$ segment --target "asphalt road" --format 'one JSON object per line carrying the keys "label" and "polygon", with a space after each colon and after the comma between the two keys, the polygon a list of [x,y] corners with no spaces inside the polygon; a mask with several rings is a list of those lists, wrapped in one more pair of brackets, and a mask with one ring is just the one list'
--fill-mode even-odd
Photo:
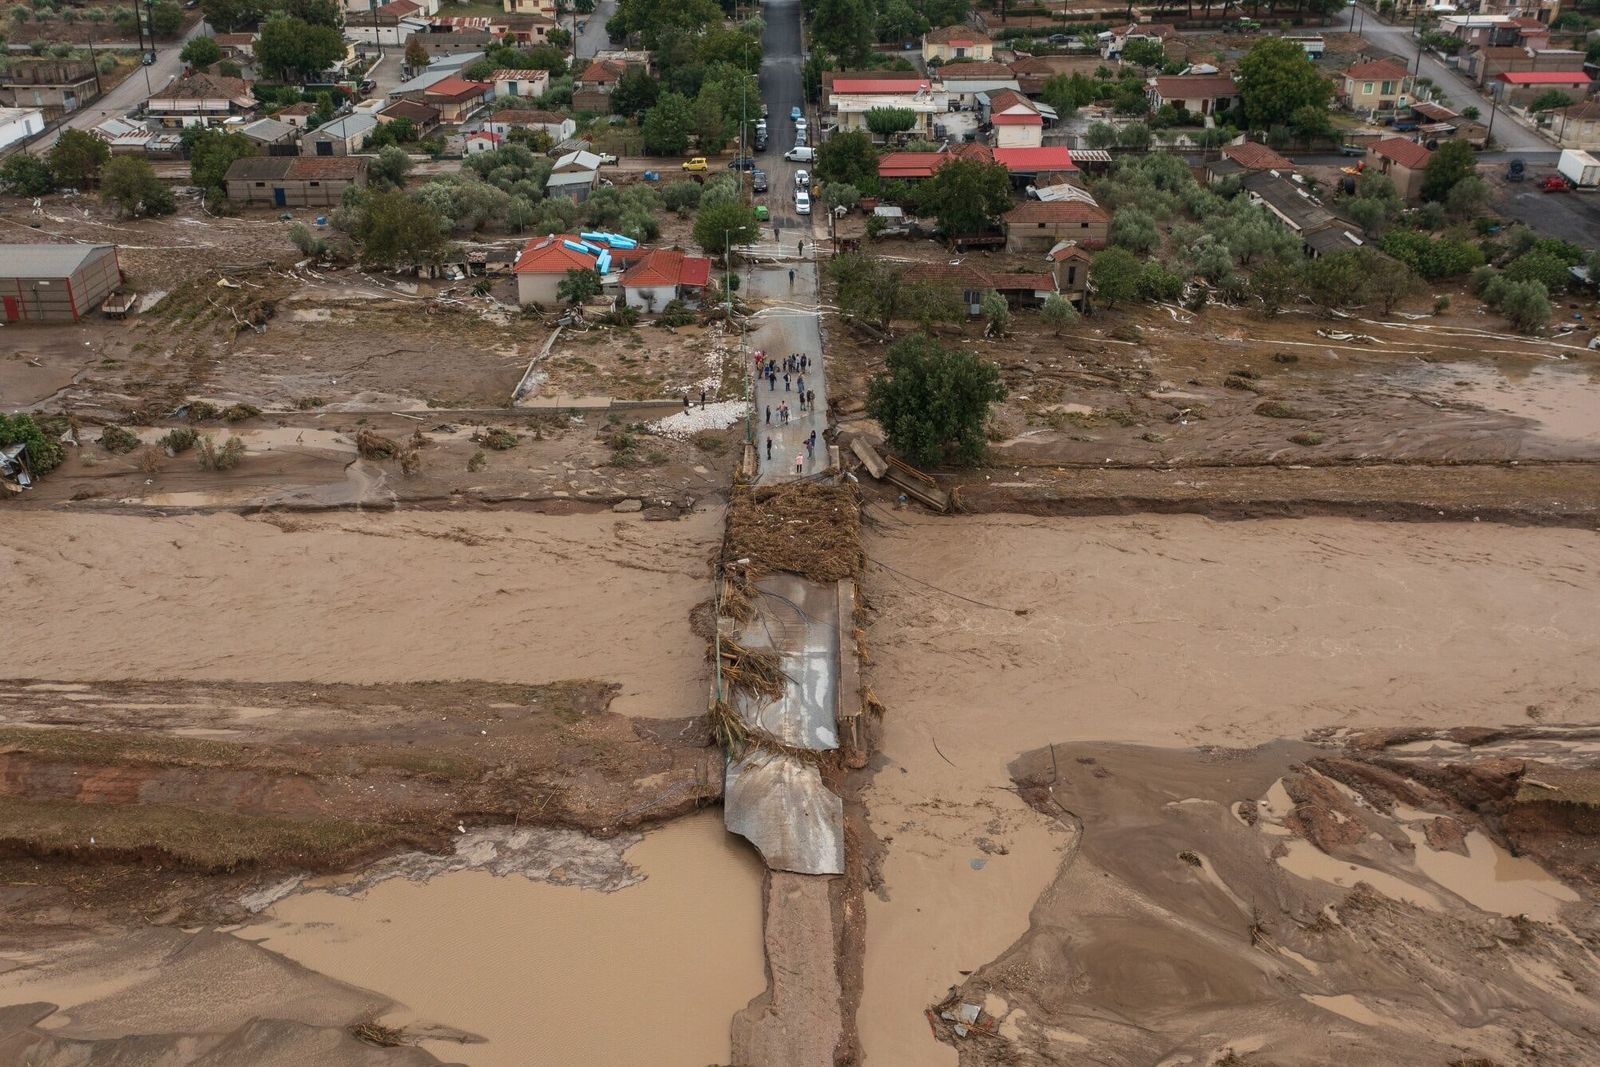
{"label": "asphalt road", "polygon": [[[1457,110],[1470,105],[1478,107],[1485,123],[1490,120],[1490,99],[1465,78],[1430,55],[1424,54],[1420,64],[1420,73],[1431,78],[1440,87]],[[1369,10],[1360,14],[1361,35],[1380,49],[1408,58],[1410,70],[1417,71],[1417,43],[1412,36],[1410,23],[1386,25]],[[1506,109],[1500,108],[1494,119],[1492,134],[1494,141],[1509,150],[1549,150],[1550,144],[1512,117]],[[1357,8],[1346,7],[1334,24],[1353,32],[1358,16]]]}
{"label": "asphalt road", "polygon": [[584,30],[576,36],[574,46],[576,59],[585,59],[594,56],[597,51],[610,47],[605,24],[616,12],[616,0],[599,0],[593,12],[587,15],[579,15],[577,20],[585,22]]}
{"label": "asphalt road", "polygon": [[[795,105],[804,108],[801,70],[803,61],[800,0],[770,0],[762,9],[765,25],[763,62],[758,77],[763,101],[768,105],[769,146],[766,152],[756,156],[758,165],[768,173],[769,191],[757,198],[768,206],[774,224],[784,230],[783,243],[805,239],[808,253],[810,248],[811,217],[798,215],[794,209],[794,176],[797,171],[810,169],[810,164],[793,164],[783,159],[783,153],[793,147],[795,126],[788,116]],[[815,135],[815,115],[806,110],[811,132]]]}
{"label": "asphalt road", "polygon": [[[154,93],[178,77],[184,66],[179,56],[184,44],[193,37],[202,34],[205,23],[203,19],[194,24],[182,39],[158,49],[155,63],[135,71],[121,83],[91,105],[72,114],[64,126],[79,129],[88,129],[112,117],[121,117],[134,110]],[[53,146],[59,135],[60,126],[28,147],[32,154],[44,154]]]}

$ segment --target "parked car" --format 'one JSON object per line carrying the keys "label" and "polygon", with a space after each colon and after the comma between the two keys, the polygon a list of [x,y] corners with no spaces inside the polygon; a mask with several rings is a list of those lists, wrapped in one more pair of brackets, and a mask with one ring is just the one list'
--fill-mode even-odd
{"label": "parked car", "polygon": [[1523,159],[1519,158],[1514,158],[1509,162],[1505,180],[1509,182],[1521,182],[1525,180],[1526,176],[1526,165]]}
{"label": "parked car", "polygon": [[683,171],[698,172],[703,172],[708,170],[708,163],[705,157],[693,157],[682,164]]}
{"label": "parked car", "polygon": [[147,66],[153,65],[156,61],[156,54],[154,51],[150,51],[143,54],[141,61],[142,65]]}
{"label": "parked car", "polygon": [[795,137],[795,146],[806,146],[808,143],[808,138],[805,130],[797,130]]}
{"label": "parked car", "polygon": [[759,136],[754,140],[753,151],[760,153],[767,151],[768,147],[768,140],[764,137]]}
{"label": "parked car", "polygon": [[809,193],[802,191],[796,192],[795,203],[795,208],[797,213],[803,215],[809,215],[811,212],[811,203]]}
{"label": "parked car", "polygon": [[807,132],[809,128],[807,122],[803,117],[795,122],[795,128],[798,134],[803,134]]}
{"label": "parked car", "polygon": [[755,136],[759,138],[765,138],[768,134],[768,128],[765,118],[758,120],[755,124]]}
{"label": "parked car", "polygon": [[752,171],[752,190],[756,193],[763,193],[769,190],[767,173],[763,170],[758,168]]}
{"label": "parked car", "polygon": [[797,146],[784,153],[784,159],[788,161],[810,163],[815,159],[814,149],[804,146]]}
{"label": "parked car", "polygon": [[1366,155],[1366,149],[1362,146],[1350,144],[1342,144],[1340,148],[1340,155],[1350,157],[1359,157]]}
{"label": "parked car", "polygon": [[810,186],[809,174],[806,170],[802,169],[795,173],[794,179],[797,190],[809,190]]}
{"label": "parked car", "polygon": [[1567,180],[1559,175],[1548,175],[1538,183],[1538,188],[1545,193],[1558,192],[1566,193],[1571,191],[1571,186]]}
{"label": "parked car", "polygon": [[754,212],[757,221],[762,222],[770,221],[770,212],[766,205],[755,205]]}
{"label": "parked car", "polygon": [[790,117],[792,121],[798,121],[802,119],[802,109],[798,106],[791,107]]}

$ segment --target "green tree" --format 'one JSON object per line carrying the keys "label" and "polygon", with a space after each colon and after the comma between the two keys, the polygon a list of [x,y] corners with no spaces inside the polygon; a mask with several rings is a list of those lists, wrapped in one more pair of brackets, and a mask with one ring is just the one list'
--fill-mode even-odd
{"label": "green tree", "polygon": [[812,37],[815,45],[837,57],[847,68],[864,67],[869,59],[873,34],[874,13],[871,5],[865,0],[816,0],[812,16]]}
{"label": "green tree", "polygon": [[968,351],[945,348],[926,334],[914,334],[894,344],[886,355],[885,372],[874,376],[869,383],[866,410],[884,428],[889,445],[920,465],[929,465],[949,461],[964,465],[980,463],[985,451],[985,429],[991,406],[1006,397],[999,368]]}
{"label": "green tree", "polygon": [[1567,93],[1554,89],[1549,89],[1535,96],[1528,106],[1528,110],[1533,113],[1542,113],[1570,105],[1573,101]]}
{"label": "green tree", "polygon": [[264,71],[285,80],[302,81],[330,68],[347,54],[341,31],[329,26],[312,25],[298,19],[274,16],[263,23],[254,47],[257,62]]}
{"label": "green tree", "polygon": [[1140,67],[1143,73],[1148,74],[1151,69],[1162,67],[1166,61],[1164,49],[1159,41],[1147,39],[1136,39],[1125,43],[1122,53],[1122,61]]}
{"label": "green tree", "polygon": [[831,210],[842,208],[847,211],[851,210],[860,202],[860,191],[854,186],[848,183],[836,182],[827,184],[824,189],[823,200]]}
{"label": "green tree", "polygon": [[753,243],[759,235],[761,229],[752,206],[736,202],[727,202],[702,206],[698,213],[693,228],[694,241],[709,255],[720,256],[731,247]]}
{"label": "green tree", "polygon": [[234,161],[254,154],[253,143],[242,134],[226,132],[216,126],[202,132],[190,146],[191,182],[208,193],[224,190],[225,175]]}
{"label": "green tree", "polygon": [[186,63],[198,69],[207,68],[221,59],[221,49],[213,38],[208,36],[197,36],[185,44],[179,56]]}
{"label": "green tree", "polygon": [[659,91],[658,82],[643,65],[631,65],[625,71],[611,95],[612,112],[628,117],[635,117],[645,112],[657,102]]}
{"label": "green tree", "polygon": [[641,127],[644,146],[648,152],[660,155],[680,155],[686,150],[696,123],[695,105],[681,94],[669,92],[662,95],[654,106],[646,112]]}
{"label": "green tree", "polygon": [[1477,175],[1469,175],[1456,183],[1444,200],[1448,212],[1453,218],[1465,220],[1481,217],[1488,207],[1491,191],[1487,182]]}
{"label": "green tree", "polygon": [[201,10],[213,31],[220,33],[228,33],[256,23],[262,15],[263,6],[260,0],[201,0]]}
{"label": "green tree", "polygon": [[1059,337],[1063,328],[1079,320],[1080,315],[1073,303],[1061,295],[1052,293],[1045,298],[1040,310],[1041,320],[1053,330],[1053,336]]}
{"label": "green tree", "polygon": [[414,34],[408,37],[404,53],[404,62],[407,67],[413,70],[419,70],[428,66],[430,62],[430,54],[418,35]]}
{"label": "green tree", "polygon": [[930,331],[937,323],[958,323],[967,317],[967,310],[960,295],[952,285],[929,280],[914,280],[901,283],[893,301],[895,318],[914,320],[923,330]]}
{"label": "green tree", "polygon": [[1134,299],[1138,294],[1142,263],[1132,253],[1122,248],[1109,248],[1096,254],[1092,261],[1090,275],[1095,294],[1110,308],[1121,302]]}
{"label": "green tree", "polygon": [[574,268],[567,270],[563,279],[558,283],[557,292],[558,299],[565,303],[576,306],[600,294],[603,288],[601,276],[592,268]]}
{"label": "green tree", "polygon": [[382,148],[369,167],[369,180],[378,187],[399,189],[403,188],[407,174],[411,171],[413,164],[408,152],[394,145],[387,145]]}
{"label": "green tree", "polygon": [[174,38],[182,28],[182,9],[173,0],[161,0],[148,8],[148,19],[150,28],[154,36],[166,39]]}
{"label": "green tree", "polygon": [[700,151],[708,155],[720,152],[731,138],[733,130],[727,122],[723,101],[711,84],[703,86],[693,105],[694,118],[694,131]]}
{"label": "green tree", "polygon": [[361,263],[370,266],[386,267],[439,262],[449,248],[444,220],[438,210],[425,201],[411,198],[399,191],[384,191],[372,194],[368,199],[354,234],[361,243]]}
{"label": "green tree", "polygon": [[1005,337],[1010,321],[1010,308],[1003,295],[994,290],[989,290],[982,297],[981,308],[986,321],[986,336],[997,337]]}
{"label": "green tree", "polygon": [[1301,289],[1304,261],[1296,249],[1293,253],[1270,259],[1260,265],[1251,276],[1249,290],[1250,295],[1259,300],[1266,315],[1271,318],[1297,297]]}
{"label": "green tree", "polygon": [[109,146],[103,141],[81,130],[65,128],[47,156],[57,187],[83,188],[92,183],[110,158]]}
{"label": "green tree", "polygon": [[886,138],[911,129],[916,125],[917,115],[911,108],[883,107],[875,107],[867,110],[864,116],[868,130],[881,137]]}
{"label": "green tree", "polygon": [[920,210],[936,217],[941,230],[950,237],[979,233],[988,228],[1012,206],[1009,174],[1003,166],[974,159],[953,159],[940,166],[931,177],[922,183],[917,195]]}
{"label": "green tree", "polygon": [[155,174],[150,164],[142,158],[131,156],[121,156],[112,159],[102,168],[100,180],[101,197],[104,202],[115,206],[121,216],[133,218],[147,216],[151,217],[171,214],[176,208],[173,192]]}
{"label": "green tree", "polygon": [[1535,280],[1508,282],[1500,294],[1499,309],[1519,332],[1526,334],[1536,334],[1547,326],[1553,314],[1553,307],[1545,287]]}
{"label": "green tree", "polygon": [[1144,122],[1131,122],[1124,126],[1118,133],[1118,144],[1123,147],[1140,150],[1147,150],[1153,142],[1153,135],[1150,129]]}
{"label": "green tree", "polygon": [[1279,36],[1268,36],[1257,41],[1239,63],[1237,77],[1245,120],[1251,129],[1260,130],[1287,124],[1296,111],[1305,107],[1326,109],[1332,93],[1332,85],[1318,70],[1297,42]]}
{"label": "green tree", "polygon": [[1425,167],[1420,197],[1426,201],[1445,202],[1456,184],[1475,173],[1475,158],[1471,146],[1462,140],[1450,140],[1441,145],[1430,157]]}
{"label": "green tree", "polygon": [[863,252],[845,252],[829,260],[829,271],[836,284],[840,307],[845,314],[882,330],[889,329],[896,313],[898,295],[901,291],[901,270],[889,261]]}
{"label": "green tree", "polygon": [[61,444],[42,430],[32,416],[25,414],[10,416],[0,413],[0,448],[20,443],[26,446],[26,456],[30,469],[35,476],[44,476],[59,466],[64,457],[64,450]]}
{"label": "green tree", "polygon": [[1510,282],[1537,281],[1549,292],[1559,292],[1565,289],[1570,278],[1569,263],[1562,258],[1547,251],[1536,249],[1519,256],[1507,265],[1502,273]]}
{"label": "green tree", "polygon": [[889,43],[915,40],[930,29],[929,21],[906,0],[887,0],[877,20],[876,36],[879,41]]}
{"label": "green tree", "polygon": [[1160,244],[1160,234],[1156,220],[1149,212],[1134,206],[1115,211],[1109,231],[1109,238],[1112,244],[1140,254],[1149,253]]}
{"label": "green tree", "polygon": [[0,187],[15,195],[31,197],[43,196],[55,190],[55,180],[50,167],[45,161],[26,152],[18,152],[0,163]]}
{"label": "green tree", "polygon": [[1307,105],[1296,109],[1289,117],[1288,126],[1292,134],[1300,143],[1307,144],[1318,139],[1331,136],[1333,132],[1333,122],[1326,106]]}
{"label": "green tree", "polygon": [[822,181],[852,184],[860,189],[871,189],[877,187],[879,154],[868,133],[859,129],[836,134],[823,142],[817,153],[815,172]]}
{"label": "green tree", "polygon": [[1108,149],[1116,146],[1118,142],[1118,133],[1117,128],[1106,122],[1095,122],[1088,127],[1085,134],[1086,140],[1090,148],[1100,150]]}

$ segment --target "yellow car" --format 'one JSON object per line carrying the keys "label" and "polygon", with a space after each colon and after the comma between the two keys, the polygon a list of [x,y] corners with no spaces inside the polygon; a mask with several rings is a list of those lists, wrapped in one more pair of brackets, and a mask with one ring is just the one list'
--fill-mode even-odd
{"label": "yellow car", "polygon": [[683,171],[702,172],[708,170],[708,163],[706,157],[693,157],[682,164]]}

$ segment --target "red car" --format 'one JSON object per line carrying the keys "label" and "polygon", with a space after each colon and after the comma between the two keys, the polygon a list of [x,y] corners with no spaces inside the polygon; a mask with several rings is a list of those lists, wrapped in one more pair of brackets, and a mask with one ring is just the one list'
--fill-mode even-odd
{"label": "red car", "polygon": [[1564,177],[1557,175],[1548,175],[1538,183],[1542,192],[1569,192],[1571,187]]}

